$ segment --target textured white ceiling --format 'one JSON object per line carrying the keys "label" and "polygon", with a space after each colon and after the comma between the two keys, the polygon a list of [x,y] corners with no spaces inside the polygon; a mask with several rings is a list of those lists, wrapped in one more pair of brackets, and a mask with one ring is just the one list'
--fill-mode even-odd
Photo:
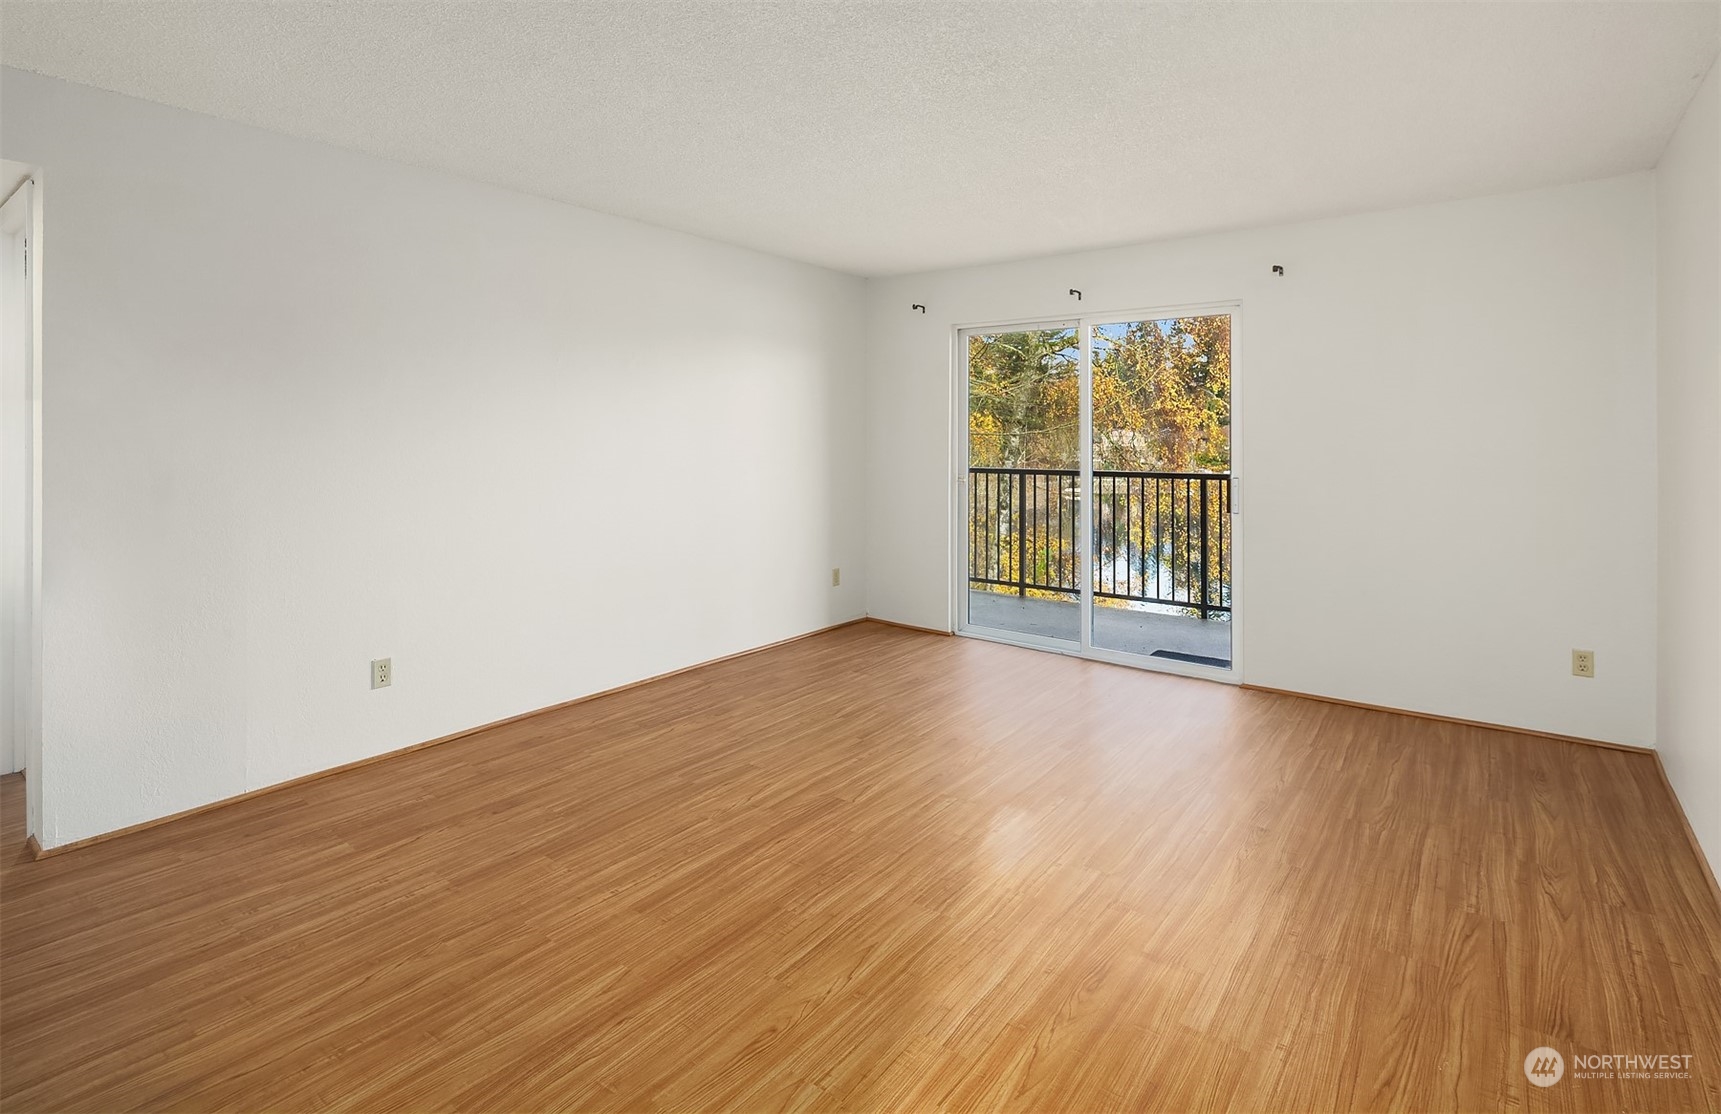
{"label": "textured white ceiling", "polygon": [[305,2],[8,0],[0,7],[0,55],[7,64],[864,274],[897,273],[1524,188],[1651,167],[1717,51],[1721,3],[1333,3],[1299,4],[736,2],[441,3]]}

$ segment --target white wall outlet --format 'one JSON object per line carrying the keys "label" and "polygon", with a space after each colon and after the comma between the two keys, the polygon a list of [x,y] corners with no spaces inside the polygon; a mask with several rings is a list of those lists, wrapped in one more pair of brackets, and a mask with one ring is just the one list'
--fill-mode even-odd
{"label": "white wall outlet", "polygon": [[840,568],[833,568],[831,571],[831,587],[839,587],[841,582],[841,572]]}
{"label": "white wall outlet", "polygon": [[1594,678],[1596,674],[1595,651],[1575,649],[1572,652],[1572,674],[1577,677]]}
{"label": "white wall outlet", "polygon": [[392,684],[392,658],[375,659],[371,663],[371,689],[376,689],[388,687]]}

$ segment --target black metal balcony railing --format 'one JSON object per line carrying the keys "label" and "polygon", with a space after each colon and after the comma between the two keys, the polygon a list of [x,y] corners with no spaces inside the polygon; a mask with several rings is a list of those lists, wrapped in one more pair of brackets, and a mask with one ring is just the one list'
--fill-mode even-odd
{"label": "black metal balcony railing", "polygon": [[[1230,612],[1231,557],[1230,476],[1224,473],[1099,471],[1094,473],[1095,525],[1094,596],[1186,608],[1205,618]],[[1078,595],[1079,472],[1075,470],[977,467],[969,469],[969,565],[971,585],[1065,595]]]}

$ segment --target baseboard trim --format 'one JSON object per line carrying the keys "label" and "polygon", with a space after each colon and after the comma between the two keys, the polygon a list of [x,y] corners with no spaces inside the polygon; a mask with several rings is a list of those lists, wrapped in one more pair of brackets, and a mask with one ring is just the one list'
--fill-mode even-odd
{"label": "baseboard trim", "polygon": [[34,835],[25,844],[34,860],[50,858],[238,804],[264,795],[296,787],[478,734],[535,717],[550,714],[584,703],[814,637],[868,621],[864,616],[638,680],[429,740],[410,745],[207,803],[184,810],[50,848],[44,849]]}
{"label": "baseboard trim", "polygon": [[1653,752],[1658,773],[1683,828],[1688,842],[1704,876],[1717,908],[1721,910],[1721,884],[1699,841],[1680,800],[1668,776],[1659,752]]}
{"label": "baseboard trim", "polygon": [[868,615],[865,621],[889,627],[920,633],[942,636],[954,636],[954,631],[936,629],[879,618]]}
{"label": "baseboard trim", "polygon": [[1366,710],[1376,711],[1462,726],[1505,732],[1558,741],[1635,753],[1655,755],[1654,749],[1483,721],[1479,721],[1350,700],[1316,694],[1249,684],[1242,684],[1244,690],[1298,698]]}

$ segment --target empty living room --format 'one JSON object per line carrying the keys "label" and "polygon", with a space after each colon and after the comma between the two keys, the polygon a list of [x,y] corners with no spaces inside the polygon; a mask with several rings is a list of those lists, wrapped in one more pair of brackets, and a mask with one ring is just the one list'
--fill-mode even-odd
{"label": "empty living room", "polygon": [[0,0],[0,1112],[309,1112],[1721,1112],[1721,0],[1166,3],[1141,0]]}

